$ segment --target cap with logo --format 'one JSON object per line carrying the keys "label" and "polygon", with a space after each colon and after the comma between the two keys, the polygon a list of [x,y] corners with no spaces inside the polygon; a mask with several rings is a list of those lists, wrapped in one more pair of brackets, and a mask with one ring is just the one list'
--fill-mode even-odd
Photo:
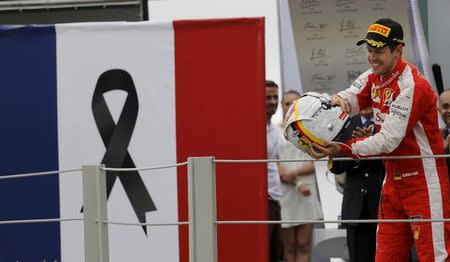
{"label": "cap with logo", "polygon": [[398,44],[405,45],[403,38],[403,30],[401,25],[397,22],[389,18],[383,18],[376,21],[369,26],[366,37],[363,39],[358,41],[357,44],[358,46],[366,43],[366,44],[376,48],[380,48],[388,44]]}

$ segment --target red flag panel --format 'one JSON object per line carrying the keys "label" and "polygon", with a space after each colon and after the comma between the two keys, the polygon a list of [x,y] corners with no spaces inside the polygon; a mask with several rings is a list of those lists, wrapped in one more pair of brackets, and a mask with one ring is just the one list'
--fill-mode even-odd
{"label": "red flag panel", "polygon": [[[174,21],[175,38],[176,120],[177,126],[177,161],[181,162],[192,156],[213,156],[217,159],[266,159],[265,93],[264,26],[264,18],[251,18],[249,19],[230,19],[204,20],[208,23],[198,23],[198,21]],[[267,172],[265,163],[247,164],[216,164],[217,197],[217,220],[267,220]],[[218,225],[218,254],[220,262],[237,261],[268,261],[267,225]],[[187,174],[186,167],[178,168],[178,201],[179,221],[188,220]],[[180,226],[180,262],[188,262],[188,226]]]}

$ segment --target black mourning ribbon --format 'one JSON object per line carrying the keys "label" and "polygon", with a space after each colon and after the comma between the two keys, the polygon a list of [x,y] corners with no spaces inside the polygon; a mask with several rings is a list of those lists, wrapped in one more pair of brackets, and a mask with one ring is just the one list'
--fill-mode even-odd
{"label": "black mourning ribbon", "polygon": [[[127,149],[129,145],[138,115],[138,99],[136,90],[131,76],[128,72],[118,69],[114,69],[104,72],[99,78],[93,95],[92,104],[92,109],[94,118],[106,150],[101,163],[110,168],[135,168],[135,165]],[[107,171],[107,199],[118,176],[130,201],[136,215],[140,223],[146,223],[145,213],[157,210],[155,205],[138,171],[116,172]],[[117,125],[114,121],[104,98],[103,94],[113,90],[122,90],[128,93],[121,113]],[[147,236],[146,225],[141,227]]]}

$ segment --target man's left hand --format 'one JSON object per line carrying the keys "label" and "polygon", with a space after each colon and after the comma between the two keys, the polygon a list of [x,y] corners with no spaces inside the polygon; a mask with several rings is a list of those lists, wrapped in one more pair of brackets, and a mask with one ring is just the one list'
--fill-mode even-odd
{"label": "man's left hand", "polygon": [[326,143],[325,147],[317,144],[316,143],[312,143],[308,150],[308,154],[312,157],[316,159],[318,159],[323,158],[328,156],[332,156],[336,154],[340,151],[340,145],[336,143],[331,142],[327,144]]}

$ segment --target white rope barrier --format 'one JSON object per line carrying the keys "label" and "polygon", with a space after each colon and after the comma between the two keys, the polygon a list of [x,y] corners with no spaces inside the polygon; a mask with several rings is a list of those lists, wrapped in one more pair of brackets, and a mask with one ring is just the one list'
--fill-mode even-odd
{"label": "white rope barrier", "polygon": [[107,171],[119,172],[136,171],[152,170],[163,169],[171,168],[181,166],[187,165],[187,161],[185,162],[184,162],[168,165],[164,165],[152,167],[136,168],[115,168],[101,167],[100,169]]}
{"label": "white rope barrier", "polygon": [[[191,258],[203,253],[205,249],[212,250],[199,261],[209,261],[216,257],[215,249],[216,243],[217,225],[256,224],[325,224],[329,223],[342,224],[387,223],[450,223],[450,218],[440,219],[372,219],[336,220],[280,220],[276,221],[268,220],[217,220],[216,214],[215,191],[215,185],[214,176],[216,163],[257,163],[282,162],[329,161],[329,159],[310,160],[286,159],[214,159],[214,157],[204,157],[202,158],[190,158],[185,162],[166,165],[138,168],[110,168],[100,165],[85,166],[81,169],[62,170],[0,176],[0,180],[38,176],[55,175],[82,171],[83,185],[83,200],[84,213],[82,218],[61,218],[39,219],[7,220],[0,221],[0,225],[16,224],[62,222],[71,221],[84,221],[85,245],[89,247],[85,253],[85,260],[108,262],[109,245],[108,240],[108,225],[129,226],[167,227],[185,225],[189,225],[189,231],[196,231],[188,237],[192,243],[189,253]],[[188,166],[189,221],[181,221],[162,223],[141,223],[117,221],[110,221],[107,217],[106,182],[105,176],[109,171],[118,172],[153,170],[158,170],[177,167]],[[384,160],[430,158],[449,158],[450,154],[444,155],[394,156],[370,157],[356,160]],[[348,157],[335,157],[332,161],[355,161],[355,159]],[[205,203],[205,198],[212,203]],[[197,238],[203,239],[197,243]]]}
{"label": "white rope barrier", "polygon": [[[362,219],[360,220],[279,220],[275,221],[269,220],[250,220],[216,221],[215,224],[300,224],[308,224],[347,223],[433,223],[450,222],[450,219]],[[85,218],[55,218],[53,219],[37,219],[15,220],[8,220],[0,221],[0,225],[9,224],[43,223],[58,222],[81,221]],[[126,222],[106,221],[102,221],[103,223],[115,225],[142,226],[170,226],[187,225],[190,223],[187,221],[176,222],[168,223],[138,223]]]}
{"label": "white rope barrier", "polygon": [[53,218],[51,219],[34,219],[16,220],[8,220],[0,221],[0,225],[9,224],[18,224],[37,223],[41,223],[58,222],[77,221],[81,221],[85,219],[83,218]]}
{"label": "white rope barrier", "polygon": [[[290,159],[215,159],[214,162],[217,163],[257,163],[280,162],[298,162],[321,161],[327,161],[330,159],[310,159],[306,160]],[[12,175],[0,175],[0,180],[5,179],[22,178],[36,176],[43,176],[50,175],[68,173],[79,172],[83,169],[70,169],[68,170],[61,170],[40,172],[28,173]],[[149,167],[137,168],[115,168],[101,167],[102,170],[109,171],[118,172],[137,171],[152,170],[165,169],[174,167],[183,166],[187,165],[187,161],[174,164],[165,165]],[[365,160],[385,160],[406,159],[429,158],[450,158],[450,154],[445,154],[445,155],[413,156],[394,156],[372,157],[357,159],[358,161]],[[355,161],[356,159],[348,157],[337,157],[332,159],[335,161]]]}
{"label": "white rope barrier", "polygon": [[187,225],[190,223],[187,221],[176,222],[170,223],[136,223],[122,222],[106,221],[102,221],[103,223],[115,225],[119,225],[136,226],[174,226],[183,225]]}
{"label": "white rope barrier", "polygon": [[[321,161],[327,161],[330,159],[309,159],[305,160],[291,159],[215,159],[214,162],[217,163],[257,163],[280,162],[298,162]],[[444,154],[446,155],[410,156],[393,156],[373,157],[369,157],[360,159],[356,159],[348,157],[339,157],[333,158],[333,161],[352,161],[359,160],[357,161],[366,160],[387,160],[406,159],[429,158],[450,158],[450,154]],[[0,180],[5,179],[22,178],[27,177],[38,176],[42,176],[67,173],[79,172],[83,169],[70,169],[68,170],[60,170],[39,172],[18,174],[14,175],[0,175]],[[119,172],[136,171],[152,170],[165,169],[174,167],[183,166],[187,165],[187,161],[174,164],[165,165],[149,167],[137,168],[116,168],[100,167],[100,169],[107,171]]]}
{"label": "white rope barrier", "polygon": [[[407,159],[430,158],[450,158],[450,154],[446,154],[444,155],[428,155],[406,156],[390,156],[370,157],[357,159],[349,157],[340,157],[332,158],[333,161],[354,161],[377,160],[394,160]],[[299,162],[322,161],[329,161],[329,158],[323,158],[321,159],[305,159],[301,160],[295,159],[218,159],[212,160],[216,163],[257,163],[280,162]]]}
{"label": "white rope barrier", "polygon": [[83,170],[81,169],[72,169],[68,170],[62,170],[50,171],[40,172],[28,173],[12,175],[0,175],[0,180],[7,179],[21,178],[37,176],[43,176],[59,174],[70,173],[76,172],[80,172]]}
{"label": "white rope barrier", "polygon": [[429,223],[450,222],[450,219],[363,219],[359,220],[279,220],[275,221],[271,220],[270,221],[264,220],[246,220],[238,221],[240,220],[226,221],[216,221],[215,224],[301,224],[313,224],[342,223]]}

